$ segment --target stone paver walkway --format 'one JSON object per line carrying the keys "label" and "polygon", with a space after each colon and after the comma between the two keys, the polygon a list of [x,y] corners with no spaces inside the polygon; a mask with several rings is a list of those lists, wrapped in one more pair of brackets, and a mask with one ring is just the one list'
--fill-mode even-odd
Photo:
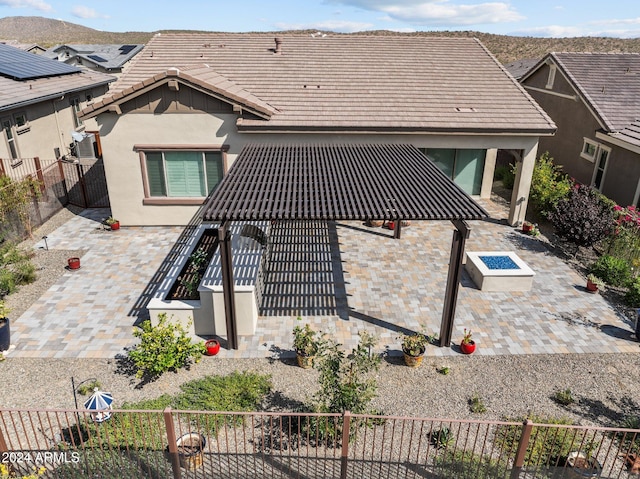
{"label": "stone paver walkway", "polygon": [[[404,330],[435,332],[439,331],[453,227],[449,222],[416,222],[402,231],[402,240],[394,240],[389,230],[367,228],[358,221],[324,225],[323,240],[317,242],[327,261],[303,262],[304,255],[292,254],[290,260],[280,262],[300,278],[288,284],[276,273],[266,317],[260,317],[255,337],[241,337],[239,351],[220,350],[223,357],[268,357],[291,354],[292,332],[298,314],[349,347],[356,344],[358,331],[367,330],[380,337],[379,349],[392,354],[400,354],[398,335]],[[113,357],[134,343],[132,328],[145,314],[141,307],[149,294],[149,286],[157,270],[183,229],[176,227],[121,228],[118,232],[102,231],[99,221],[106,216],[105,210],[87,210],[48,236],[49,248],[86,249],[80,271],[69,271],[24,314],[12,323],[12,343],[17,347],[8,354],[14,357]],[[476,355],[640,352],[629,320],[618,316],[601,296],[585,293],[583,278],[550,252],[542,241],[525,235],[499,220],[506,215],[499,205],[484,202],[494,220],[482,222],[471,222],[472,232],[467,244],[467,251],[514,251],[537,273],[530,292],[503,293],[478,291],[465,273],[460,289],[453,342],[459,343],[464,328],[470,328],[478,345]],[[427,354],[437,356],[460,354],[455,343],[451,348],[428,347]]]}

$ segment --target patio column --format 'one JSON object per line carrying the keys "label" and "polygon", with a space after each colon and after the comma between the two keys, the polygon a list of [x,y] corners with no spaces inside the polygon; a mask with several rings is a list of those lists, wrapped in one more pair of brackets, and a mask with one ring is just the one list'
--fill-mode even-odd
{"label": "patio column", "polygon": [[512,226],[520,226],[525,219],[532,180],[533,171],[535,166],[538,147],[537,141],[532,147],[524,151],[522,161],[518,161],[515,179],[510,204],[510,209],[508,219],[508,223]]}
{"label": "patio column", "polygon": [[232,254],[231,233],[229,229],[229,222],[224,220],[221,224],[218,230],[218,237],[220,252],[223,293],[225,309],[225,316],[227,337],[228,349],[238,349],[237,320],[235,302]]}
{"label": "patio column", "polygon": [[468,239],[470,234],[470,228],[466,222],[462,220],[450,220],[456,228],[453,233],[453,237],[450,258],[444,304],[440,332],[440,347],[450,347],[455,315],[456,306],[462,268],[466,239]]}

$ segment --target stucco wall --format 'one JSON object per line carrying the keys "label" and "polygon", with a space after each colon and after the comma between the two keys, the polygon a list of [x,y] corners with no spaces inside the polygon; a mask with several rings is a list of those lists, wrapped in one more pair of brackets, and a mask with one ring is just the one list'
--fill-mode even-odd
{"label": "stucco wall", "polygon": [[[14,132],[19,156],[25,158],[38,157],[43,160],[55,158],[54,148],[60,148],[61,156],[69,153],[68,147],[72,141],[71,132],[75,130],[72,108],[69,101],[70,97],[77,97],[82,101],[81,105],[85,105],[87,94],[91,94],[94,99],[105,92],[105,88],[97,88],[92,90],[88,90],[74,94],[63,96],[55,100],[51,100],[4,112],[0,112],[0,118],[13,117],[14,114],[25,112],[28,122],[28,129],[21,128],[18,132],[14,126]],[[4,133],[0,129],[0,157],[11,158]],[[95,120],[88,120],[85,126],[87,130],[96,129]]]}
{"label": "stucco wall", "polygon": [[[476,135],[457,136],[451,135],[411,135],[405,134],[393,135],[283,134],[238,133],[236,129],[236,115],[196,113],[168,113],[157,115],[146,113],[134,113],[118,115],[114,113],[105,113],[98,116],[98,123],[104,155],[109,194],[113,215],[119,219],[124,226],[141,225],[185,225],[197,210],[198,206],[162,205],[143,205],[144,193],[140,157],[133,145],[229,145],[227,156],[229,167],[247,142],[289,143],[296,142],[319,143],[410,143],[418,147],[436,148],[531,149],[537,144],[537,137],[482,136]],[[483,184],[489,184],[493,175],[493,161],[488,161],[490,167],[485,171]],[[484,186],[483,195],[490,195],[490,188]]]}
{"label": "stucco wall", "polygon": [[602,193],[619,204],[625,206],[633,204],[640,179],[640,156],[638,154],[607,143],[602,140],[597,140],[612,149],[610,153],[603,184],[601,189]]}

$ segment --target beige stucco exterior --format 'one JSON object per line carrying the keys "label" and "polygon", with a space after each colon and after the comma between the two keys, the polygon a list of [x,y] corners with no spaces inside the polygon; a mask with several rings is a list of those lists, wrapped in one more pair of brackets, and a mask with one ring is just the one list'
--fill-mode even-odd
{"label": "beige stucco exterior", "polygon": [[[98,114],[97,121],[104,154],[106,173],[112,212],[124,226],[153,225],[185,225],[197,211],[198,205],[154,205],[144,204],[145,196],[140,156],[134,145],[182,145],[186,147],[196,145],[227,145],[226,166],[230,167],[244,146],[249,142],[292,143],[408,143],[421,148],[470,148],[487,150],[481,192],[481,197],[490,197],[497,149],[525,150],[524,164],[531,167],[526,170],[531,172],[539,138],[524,136],[441,135],[407,134],[270,133],[241,133],[236,130],[236,114],[182,113],[170,113],[158,114],[137,112],[119,115],[113,112]],[[513,225],[524,220],[530,178],[522,177],[518,197],[525,197],[512,212],[509,220]]]}
{"label": "beige stucco exterior", "polygon": [[[55,149],[58,148],[62,156],[69,154],[69,146],[73,141],[71,131],[95,130],[96,126],[95,120],[91,119],[87,120],[84,125],[76,128],[73,110],[70,102],[70,98],[79,98],[81,107],[87,105],[87,96],[93,99],[106,93],[106,87],[87,90],[68,95],[61,95],[55,99],[40,102],[18,108],[0,112],[0,120],[9,119],[12,124],[12,131],[19,158],[30,158],[37,157],[44,161],[56,159]],[[0,144],[0,158],[11,158],[6,132],[0,130],[1,137]],[[25,114],[28,123],[21,128],[16,125],[15,116]]]}

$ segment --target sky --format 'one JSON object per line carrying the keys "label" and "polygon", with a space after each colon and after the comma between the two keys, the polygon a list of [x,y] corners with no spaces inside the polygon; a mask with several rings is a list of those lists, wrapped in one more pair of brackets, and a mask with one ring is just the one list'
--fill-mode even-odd
{"label": "sky", "polygon": [[496,34],[547,37],[604,36],[627,38],[640,37],[640,0],[514,0],[510,1],[490,0],[220,0],[125,0],[0,0],[0,17],[13,16],[41,16],[75,23],[99,30],[114,32],[135,31],[153,32],[158,30],[179,29],[235,32],[310,29],[348,33],[372,30],[389,30],[401,32],[457,30],[470,30]]}

